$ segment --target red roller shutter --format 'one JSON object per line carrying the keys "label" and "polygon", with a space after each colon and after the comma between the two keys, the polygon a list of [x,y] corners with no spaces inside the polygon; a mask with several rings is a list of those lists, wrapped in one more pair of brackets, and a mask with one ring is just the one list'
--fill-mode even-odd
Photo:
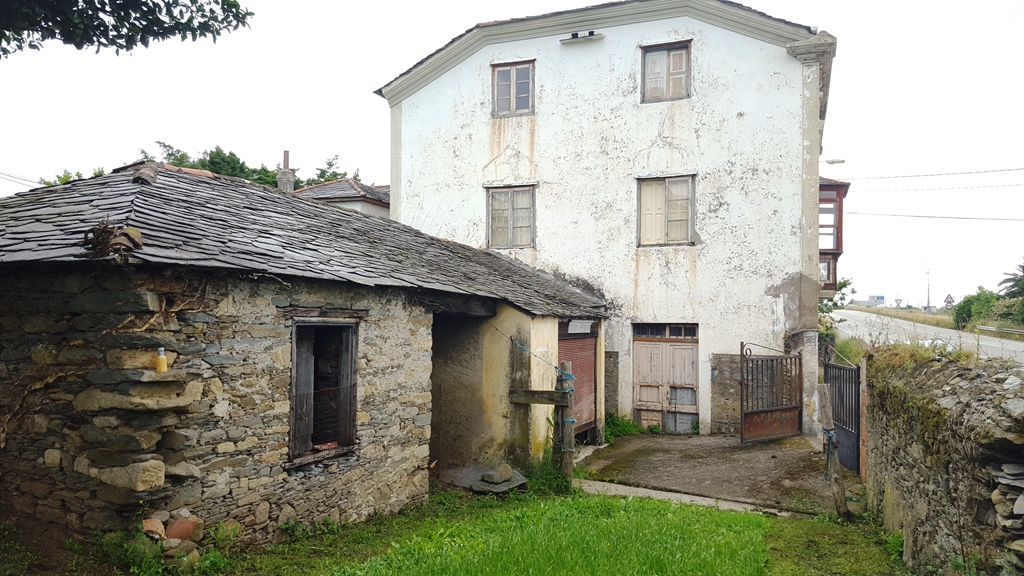
{"label": "red roller shutter", "polygon": [[595,360],[597,340],[595,337],[571,337],[559,339],[559,362],[571,362],[574,378],[573,383],[575,391],[574,396],[574,417],[577,421],[576,426],[577,432],[586,431],[593,427],[596,421],[596,379]]}

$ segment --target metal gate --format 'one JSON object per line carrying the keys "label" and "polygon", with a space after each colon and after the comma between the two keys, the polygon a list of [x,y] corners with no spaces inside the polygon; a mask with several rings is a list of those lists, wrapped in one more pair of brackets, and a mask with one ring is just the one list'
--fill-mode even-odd
{"label": "metal gate", "polygon": [[754,355],[746,343],[741,343],[741,443],[749,443],[795,436],[801,434],[802,410],[802,367],[800,357],[795,355]]}
{"label": "metal gate", "polygon": [[833,422],[839,447],[839,461],[841,465],[856,473],[860,473],[860,435],[861,413],[860,368],[844,366],[827,362],[824,366],[824,379],[829,388],[831,398]]}

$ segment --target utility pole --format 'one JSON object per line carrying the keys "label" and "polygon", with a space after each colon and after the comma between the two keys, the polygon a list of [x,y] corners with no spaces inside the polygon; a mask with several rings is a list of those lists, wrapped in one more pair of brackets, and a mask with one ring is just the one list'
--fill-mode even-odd
{"label": "utility pole", "polygon": [[930,269],[931,268],[927,269],[927,297],[926,306],[929,310],[931,306],[930,303]]}

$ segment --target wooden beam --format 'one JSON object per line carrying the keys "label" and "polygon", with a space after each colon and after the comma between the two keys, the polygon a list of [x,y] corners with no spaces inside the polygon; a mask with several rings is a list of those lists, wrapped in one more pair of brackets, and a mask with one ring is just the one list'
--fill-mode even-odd
{"label": "wooden beam", "polygon": [[543,404],[559,406],[569,406],[569,394],[563,391],[549,390],[526,390],[514,389],[509,391],[509,402],[515,404]]}
{"label": "wooden beam", "polygon": [[414,297],[415,302],[427,308],[430,312],[475,317],[494,317],[496,313],[496,305],[495,300],[478,296],[454,294],[432,291],[428,292],[420,291]]}

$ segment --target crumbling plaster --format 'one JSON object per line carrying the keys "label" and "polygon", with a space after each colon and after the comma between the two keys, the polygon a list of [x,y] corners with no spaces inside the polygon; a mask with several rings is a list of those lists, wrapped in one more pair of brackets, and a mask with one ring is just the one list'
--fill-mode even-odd
{"label": "crumbling plaster", "polygon": [[[816,301],[793,275],[813,276],[818,246],[807,231],[816,212],[808,213],[808,182],[817,179],[818,124],[807,126],[819,94],[807,95],[808,68],[781,47],[685,17],[601,28],[605,39],[562,46],[556,36],[487,45],[393,107],[392,217],[427,232],[478,246],[486,246],[486,186],[536,184],[536,243],[533,249],[512,250],[508,253],[538,267],[585,279],[603,291],[614,315],[606,324],[607,348],[620,354],[618,386],[607,409],[629,415],[632,407],[631,322],[697,322],[700,326],[699,404],[702,433],[710,428],[710,354],[737,352],[740,340],[782,348],[786,335],[808,324],[807,312]],[[695,242],[693,246],[637,247],[637,178],[695,174]],[[692,40],[692,97],[680,101],[640,103],[641,46]],[[491,118],[491,64],[535,60],[535,115],[498,119]]]}

